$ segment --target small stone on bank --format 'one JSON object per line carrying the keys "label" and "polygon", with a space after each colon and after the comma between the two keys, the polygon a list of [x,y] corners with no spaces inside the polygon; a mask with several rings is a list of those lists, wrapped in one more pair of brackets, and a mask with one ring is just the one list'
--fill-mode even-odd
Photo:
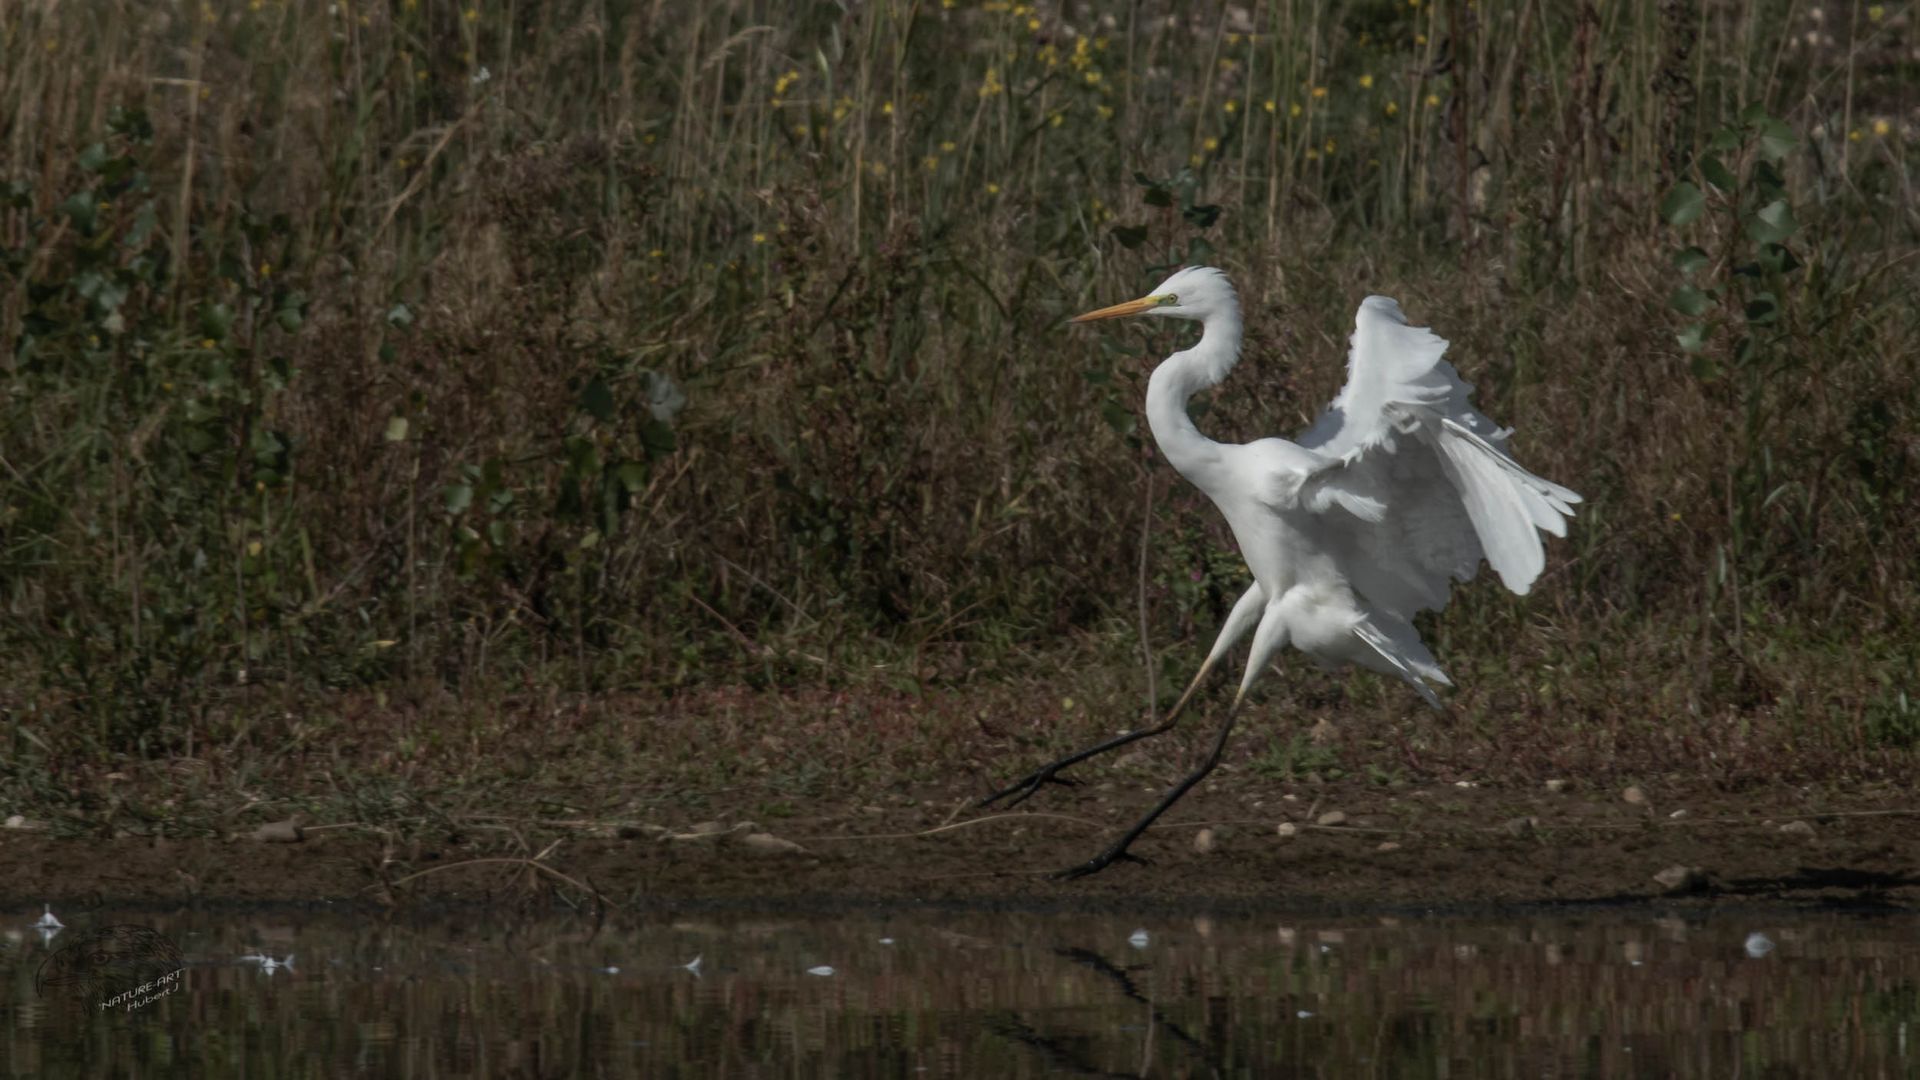
{"label": "small stone on bank", "polygon": [[1195,851],[1200,854],[1210,854],[1216,849],[1218,841],[1214,830],[1210,828],[1203,828],[1197,831],[1193,839],[1193,846]]}
{"label": "small stone on bank", "polygon": [[1298,832],[1298,828],[1293,822],[1281,822],[1276,827],[1276,833],[1279,838],[1286,839],[1294,837]]}
{"label": "small stone on bank", "polygon": [[1554,793],[1560,793],[1565,791],[1569,786],[1569,781],[1565,779],[1550,779],[1545,782],[1545,786],[1548,791]]}
{"label": "small stone on bank", "polygon": [[1629,786],[1622,793],[1623,800],[1631,805],[1642,806],[1648,804],[1648,799],[1644,791],[1637,786]]}
{"label": "small stone on bank", "polygon": [[1317,825],[1324,827],[1335,827],[1345,824],[1348,819],[1345,813],[1337,810],[1333,810],[1318,816]]}
{"label": "small stone on bank", "polygon": [[1653,880],[1668,891],[1673,893],[1692,891],[1705,884],[1705,875],[1700,869],[1676,864],[1653,875]]}
{"label": "small stone on bank", "polygon": [[756,853],[773,855],[784,854],[808,854],[807,849],[797,843],[763,832],[751,832],[740,836],[740,844],[747,849]]}
{"label": "small stone on bank", "polygon": [[1383,853],[1388,853],[1400,850],[1402,846],[1400,843],[1393,841],[1383,841],[1375,848],[1376,852]]}
{"label": "small stone on bank", "polygon": [[1754,932],[1747,937],[1744,943],[1744,950],[1750,958],[1759,959],[1769,954],[1775,947],[1774,942],[1763,933]]}
{"label": "small stone on bank", "polygon": [[1795,820],[1779,826],[1778,830],[1781,834],[1810,837],[1814,835],[1816,831],[1813,825],[1805,821]]}

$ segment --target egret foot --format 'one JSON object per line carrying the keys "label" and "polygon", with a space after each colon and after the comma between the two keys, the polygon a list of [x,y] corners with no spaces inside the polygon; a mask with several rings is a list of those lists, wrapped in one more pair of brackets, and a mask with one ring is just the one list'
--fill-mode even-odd
{"label": "egret foot", "polygon": [[1065,766],[1060,762],[1055,762],[1038,770],[1004,789],[981,800],[975,804],[975,809],[983,809],[1008,796],[1014,796],[1003,809],[1011,809],[1036,793],[1044,784],[1051,783],[1069,787],[1078,786],[1078,781],[1057,776],[1056,772]]}
{"label": "egret foot", "polygon": [[1116,862],[1125,861],[1144,866],[1151,864],[1148,859],[1133,854],[1127,850],[1127,846],[1128,842],[1124,842],[1109,849],[1085,863],[1057,871],[1049,876],[1055,880],[1071,880],[1089,876],[1102,870]]}
{"label": "egret foot", "polygon": [[1063,757],[1043,766],[1011,786],[980,801],[975,808],[984,808],[1005,797],[1018,794],[1006,807],[1011,808],[1036,793],[1043,784],[1049,782],[1072,786],[1078,782],[1056,776],[1059,771],[1097,755],[1170,730],[1176,723],[1183,698],[1166,720],[1154,726],[1126,732],[1088,748]]}

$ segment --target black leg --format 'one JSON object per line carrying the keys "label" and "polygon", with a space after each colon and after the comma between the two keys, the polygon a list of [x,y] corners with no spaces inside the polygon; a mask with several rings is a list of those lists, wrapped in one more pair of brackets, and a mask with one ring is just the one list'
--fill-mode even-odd
{"label": "black leg", "polygon": [[1097,755],[1141,739],[1161,734],[1171,729],[1177,721],[1177,713],[1155,727],[1127,732],[1049,763],[1006,788],[981,800],[975,807],[984,808],[1008,796],[1013,796],[1006,808],[1016,806],[1038,791],[1042,785],[1050,782],[1071,785],[1073,781],[1061,778],[1055,775],[1061,770]]}
{"label": "black leg", "polygon": [[1054,877],[1061,879],[1072,879],[1096,873],[1117,861],[1144,861],[1128,852],[1129,846],[1161,815],[1211,772],[1218,763],[1236,720],[1240,701],[1237,696],[1234,705],[1230,707],[1210,752],[1198,768],[1169,790],[1155,807],[1136,823],[1112,846],[1086,863],[1057,872]]}
{"label": "black leg", "polygon": [[1173,728],[1190,700],[1213,667],[1213,661],[1210,657],[1161,723],[1153,727],[1130,731],[1059,759],[1041,767],[1008,787],[985,798],[976,804],[976,808],[985,808],[1002,799],[1013,796],[1006,808],[1016,806],[1034,794],[1047,782],[1070,785],[1074,782],[1055,775],[1061,770],[1097,755],[1142,739],[1161,734]]}

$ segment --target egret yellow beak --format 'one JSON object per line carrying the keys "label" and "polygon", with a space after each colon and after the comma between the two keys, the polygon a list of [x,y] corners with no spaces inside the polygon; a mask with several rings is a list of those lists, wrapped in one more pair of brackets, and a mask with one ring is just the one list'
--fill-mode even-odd
{"label": "egret yellow beak", "polygon": [[1075,317],[1069,320],[1075,324],[1140,314],[1159,306],[1164,301],[1162,296],[1148,296],[1093,311]]}

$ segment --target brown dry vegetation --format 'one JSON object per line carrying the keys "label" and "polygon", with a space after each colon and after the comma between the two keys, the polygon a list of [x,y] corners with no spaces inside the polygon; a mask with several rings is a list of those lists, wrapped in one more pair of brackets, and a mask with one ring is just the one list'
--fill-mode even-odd
{"label": "brown dry vegetation", "polygon": [[[204,759],[221,791],[265,779],[311,794],[318,757],[386,779],[499,772],[504,748],[561,756],[568,778],[620,743],[602,779],[780,773],[798,794],[849,767],[878,782],[988,752],[1015,762],[1127,722],[1142,702],[1136,606],[1144,486],[1153,481],[1144,599],[1162,699],[1192,670],[1245,573],[1211,507],[1155,460],[1136,419],[1145,374],[1172,334],[1067,332],[1062,316],[1137,293],[1171,263],[1208,260],[1232,272],[1250,309],[1248,357],[1200,420],[1220,439],[1297,431],[1339,384],[1345,331],[1360,297],[1383,291],[1439,332],[1526,464],[1588,498],[1531,597],[1474,584],[1424,630],[1460,687],[1450,717],[1426,716],[1402,687],[1290,667],[1266,685],[1271,714],[1322,734],[1247,741],[1242,752],[1283,776],[1379,770],[1682,772],[1713,783],[1902,773],[1918,742],[1914,504],[1915,28],[1907,7],[1623,0],[1617,3],[873,4],[124,3],[9,5],[0,78],[0,708],[9,719],[8,802],[117,807],[102,773],[133,757]],[[672,720],[741,685],[762,693],[760,715],[684,746]],[[833,739],[766,744],[798,706],[847,689],[862,702]],[[605,735],[537,737],[561,701],[617,691]],[[923,693],[966,723],[901,724],[878,753],[865,723],[914,716]],[[955,700],[1024,704],[984,719]]]}

